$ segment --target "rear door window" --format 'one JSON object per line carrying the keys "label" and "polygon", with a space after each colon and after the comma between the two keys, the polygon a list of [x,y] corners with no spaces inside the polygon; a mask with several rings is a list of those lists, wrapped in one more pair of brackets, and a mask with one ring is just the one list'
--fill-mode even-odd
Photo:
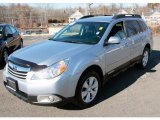
{"label": "rear door window", "polygon": [[137,21],[135,20],[127,20],[129,21],[125,21],[125,25],[127,33],[127,35],[128,37],[138,34],[141,30],[139,25]]}

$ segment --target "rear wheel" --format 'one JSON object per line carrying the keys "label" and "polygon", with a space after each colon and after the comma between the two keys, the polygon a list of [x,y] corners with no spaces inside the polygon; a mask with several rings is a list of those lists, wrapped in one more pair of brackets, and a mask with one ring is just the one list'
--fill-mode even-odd
{"label": "rear wheel", "polygon": [[143,52],[143,54],[139,64],[140,68],[144,69],[144,67],[145,69],[147,65],[149,60],[149,48],[146,47]]}
{"label": "rear wheel", "polygon": [[79,81],[78,86],[76,92],[76,103],[79,107],[84,108],[91,106],[95,101],[99,92],[101,84],[100,82],[100,78],[98,74],[99,73],[97,73],[94,71],[88,71],[90,72],[85,72],[87,73],[83,75]]}

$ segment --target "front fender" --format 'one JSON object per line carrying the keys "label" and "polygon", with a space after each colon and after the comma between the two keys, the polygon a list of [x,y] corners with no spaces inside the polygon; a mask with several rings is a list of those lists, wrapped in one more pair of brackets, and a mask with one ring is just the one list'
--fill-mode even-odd
{"label": "front fender", "polygon": [[68,67],[69,69],[68,73],[71,79],[69,80],[70,82],[69,81],[70,85],[69,85],[70,87],[69,92],[73,94],[71,95],[74,96],[75,94],[76,88],[79,80],[83,72],[89,67],[93,65],[96,65],[102,68],[102,71],[104,71],[105,67],[105,63],[103,62],[103,58],[92,55],[85,55],[87,56],[80,57],[76,56],[74,59],[70,60],[70,64],[71,63]]}
{"label": "front fender", "polygon": [[86,69],[93,65],[96,65],[103,69],[104,63],[103,65],[102,59],[98,58],[100,57],[92,56],[87,56],[85,57],[84,57],[79,60],[77,60],[78,62],[77,63],[73,62],[76,63],[72,65],[74,65],[73,68],[74,68],[71,73],[72,73],[72,75],[78,74],[82,74]]}

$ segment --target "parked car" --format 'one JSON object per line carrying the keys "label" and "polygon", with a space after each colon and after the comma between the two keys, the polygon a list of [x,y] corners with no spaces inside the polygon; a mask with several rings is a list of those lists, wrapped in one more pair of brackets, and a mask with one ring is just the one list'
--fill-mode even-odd
{"label": "parked car", "polygon": [[151,31],[143,20],[140,15],[125,15],[121,15],[109,16],[86,16],[72,23],[65,27],[56,34],[53,37],[46,41],[29,46],[17,51],[10,55],[8,64],[4,70],[4,85],[10,92],[24,100],[30,103],[39,104],[60,104],[65,101],[71,101],[77,105],[83,108],[93,105],[96,99],[98,94],[102,88],[109,78],[131,66],[138,64],[142,68],[146,68],[152,48],[152,40]]}
{"label": "parked car", "polygon": [[23,47],[23,40],[20,35],[18,30],[12,26],[8,24],[0,24],[0,60],[2,63],[6,63],[8,60],[8,56],[13,52],[18,49]]}
{"label": "parked car", "polygon": [[31,35],[38,34],[42,34],[42,30],[40,29],[36,30],[26,30],[20,34],[24,35]]}

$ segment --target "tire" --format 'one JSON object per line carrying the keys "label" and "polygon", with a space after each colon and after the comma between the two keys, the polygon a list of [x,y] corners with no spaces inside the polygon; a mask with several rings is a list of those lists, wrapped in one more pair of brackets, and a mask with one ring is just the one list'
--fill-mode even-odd
{"label": "tire", "polygon": [[149,54],[149,48],[146,47],[143,52],[142,57],[140,61],[139,66],[141,69],[145,69],[147,66],[149,60],[149,56],[150,52]]}
{"label": "tire", "polygon": [[94,103],[101,88],[101,81],[99,76],[98,73],[97,73],[94,71],[90,71],[86,72],[80,79],[76,90],[75,100],[76,100],[75,104],[79,106],[81,108],[86,108],[92,106]]}
{"label": "tire", "polygon": [[2,62],[4,66],[8,61],[8,57],[9,55],[6,49],[4,49],[3,51]]}
{"label": "tire", "polygon": [[21,40],[20,42],[19,49],[23,48],[23,41]]}

